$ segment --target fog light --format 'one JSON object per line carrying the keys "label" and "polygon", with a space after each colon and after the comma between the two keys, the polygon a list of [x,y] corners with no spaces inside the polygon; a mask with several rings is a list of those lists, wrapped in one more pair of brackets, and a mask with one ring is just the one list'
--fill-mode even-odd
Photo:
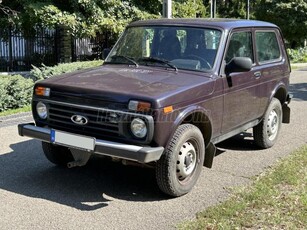
{"label": "fog light", "polygon": [[146,124],[142,119],[136,118],[134,119],[133,119],[130,126],[131,130],[131,131],[135,137],[139,138],[143,138],[145,137],[147,133],[147,129]]}
{"label": "fog light", "polygon": [[46,105],[42,102],[38,102],[36,106],[37,113],[40,118],[42,119],[46,119],[47,117],[47,113],[48,113]]}

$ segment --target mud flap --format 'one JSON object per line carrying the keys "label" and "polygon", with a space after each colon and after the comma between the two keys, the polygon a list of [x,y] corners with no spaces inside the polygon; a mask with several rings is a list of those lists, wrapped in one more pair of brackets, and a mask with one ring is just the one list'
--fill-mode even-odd
{"label": "mud flap", "polygon": [[215,158],[216,148],[214,144],[210,142],[207,146],[205,150],[205,155],[204,166],[208,168],[212,168],[213,162],[214,156]]}
{"label": "mud flap", "polygon": [[290,112],[291,110],[288,106],[288,104],[284,104],[282,107],[282,112],[283,114],[282,119],[282,123],[284,123],[289,124],[290,122]]}

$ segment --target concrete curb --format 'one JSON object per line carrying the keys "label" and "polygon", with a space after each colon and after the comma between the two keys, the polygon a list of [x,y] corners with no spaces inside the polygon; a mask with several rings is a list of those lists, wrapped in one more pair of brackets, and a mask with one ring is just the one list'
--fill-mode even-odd
{"label": "concrete curb", "polygon": [[2,122],[10,120],[15,119],[26,117],[28,117],[32,116],[32,113],[30,112],[20,112],[22,113],[18,113],[10,115],[0,117],[0,121],[2,121]]}
{"label": "concrete curb", "polygon": [[291,63],[291,68],[297,69],[306,68],[307,68],[307,63],[293,63],[292,65]]}
{"label": "concrete curb", "polygon": [[21,112],[23,113],[19,113],[11,115],[0,117],[0,128],[10,126],[15,125],[17,126],[18,124],[23,123],[33,122],[32,113],[30,112]]}

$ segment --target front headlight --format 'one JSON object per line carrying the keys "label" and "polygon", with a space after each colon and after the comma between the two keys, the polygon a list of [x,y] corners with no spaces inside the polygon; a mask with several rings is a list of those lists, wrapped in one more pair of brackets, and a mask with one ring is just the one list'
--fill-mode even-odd
{"label": "front headlight", "polygon": [[136,119],[133,119],[130,126],[132,134],[136,137],[139,138],[144,138],[147,134],[147,128],[146,124],[143,120],[139,118],[134,118]]}
{"label": "front headlight", "polygon": [[41,119],[46,119],[47,117],[48,112],[47,109],[46,105],[42,102],[38,102],[36,106],[36,110],[38,115]]}

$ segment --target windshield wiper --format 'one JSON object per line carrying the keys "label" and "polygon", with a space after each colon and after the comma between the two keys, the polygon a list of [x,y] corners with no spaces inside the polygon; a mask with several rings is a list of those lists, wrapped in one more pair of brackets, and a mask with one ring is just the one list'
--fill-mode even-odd
{"label": "windshield wiper", "polygon": [[[133,58],[123,55],[115,55],[110,57],[113,59],[113,58],[117,59],[115,58],[121,58],[127,60],[131,63],[135,65],[137,67],[138,67],[138,63],[134,60],[133,59]],[[114,63],[112,62],[105,62],[108,63]]]}
{"label": "windshield wiper", "polygon": [[150,62],[163,64],[167,65],[172,68],[176,71],[178,71],[178,68],[174,65],[169,62],[169,61],[162,59],[154,57],[145,57],[138,59],[141,61]]}

